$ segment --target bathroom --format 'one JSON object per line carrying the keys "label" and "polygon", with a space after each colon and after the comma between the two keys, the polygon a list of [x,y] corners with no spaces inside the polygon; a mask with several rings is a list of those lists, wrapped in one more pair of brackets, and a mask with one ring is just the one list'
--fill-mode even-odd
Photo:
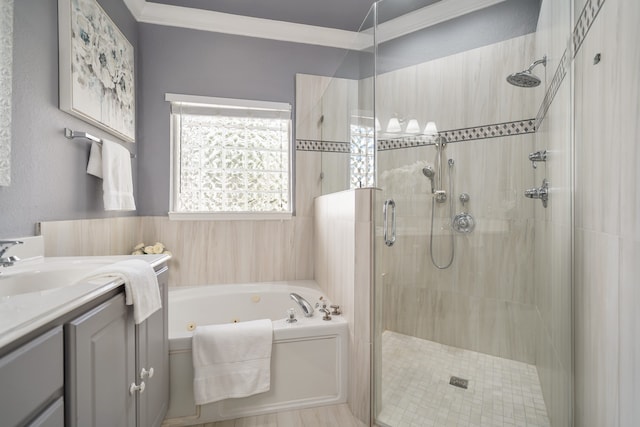
{"label": "bathroom", "polygon": [[[454,398],[414,401],[415,390],[398,391],[389,386],[390,360],[399,356],[384,349],[385,340],[403,349],[434,341],[453,356],[460,349],[528,365],[533,371],[542,397],[525,408],[525,419],[515,417],[515,393],[493,408],[502,411],[501,425],[634,426],[640,423],[640,318],[635,308],[640,305],[640,202],[639,175],[640,49],[637,45],[640,6],[633,0],[518,0],[470,2],[455,0],[405,2],[382,0],[373,14],[370,0],[258,6],[192,1],[98,0],[135,50],[137,121],[132,166],[136,211],[104,212],[100,181],[86,174],[89,144],[65,138],[63,128],[114,138],[107,132],[59,109],[58,4],[36,0],[14,0],[9,182],[0,187],[0,238],[44,235],[46,256],[96,256],[129,254],[138,242],[163,242],[174,256],[169,262],[169,286],[232,284],[314,279],[331,299],[343,306],[349,324],[349,397],[339,405],[252,416],[235,422],[256,425],[451,425],[450,412],[461,413],[460,425],[484,425],[472,401]],[[168,217],[171,182],[170,109],[166,93],[258,100],[292,104],[295,143],[293,193],[295,215],[286,220],[173,220]],[[348,190],[349,153],[310,148],[301,141],[340,141],[301,100],[322,105],[328,123],[336,111],[358,111],[364,123],[375,130],[377,147],[369,161],[376,178],[360,177],[355,187],[378,187]],[[425,8],[426,22],[413,34],[385,35],[384,21]],[[180,22],[161,8],[170,5],[235,14],[208,26],[185,11]],[[506,76],[526,69],[544,56],[547,62],[531,69],[542,84],[525,89],[508,84]],[[384,242],[383,204],[394,199],[397,215],[396,242],[388,247]],[[445,177],[438,188],[453,196],[436,206],[424,167],[439,168]],[[452,213],[469,213],[476,225],[470,233],[455,233],[445,226]],[[442,159],[424,129],[430,121],[447,140]],[[524,190],[541,188],[546,177],[549,184],[547,205],[524,197]],[[371,37],[372,22],[378,20],[380,33],[375,58],[371,45],[349,37]],[[356,84],[354,105],[336,105],[344,85]],[[482,135],[505,122],[519,127],[516,135]],[[546,161],[530,162],[529,154],[546,150]],[[464,378],[463,363],[444,374]],[[292,28],[272,20],[309,24],[313,27]],[[417,134],[406,128],[413,118],[420,124]],[[430,392],[427,379],[416,388]],[[401,131],[387,127],[396,118]]]}

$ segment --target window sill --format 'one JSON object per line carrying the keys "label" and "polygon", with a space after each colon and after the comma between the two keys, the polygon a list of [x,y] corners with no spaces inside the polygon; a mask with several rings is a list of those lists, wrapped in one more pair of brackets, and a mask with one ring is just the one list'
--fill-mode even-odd
{"label": "window sill", "polygon": [[205,221],[230,221],[239,220],[250,221],[273,220],[291,220],[293,216],[291,212],[223,212],[219,213],[209,212],[169,212],[168,215],[170,220]]}

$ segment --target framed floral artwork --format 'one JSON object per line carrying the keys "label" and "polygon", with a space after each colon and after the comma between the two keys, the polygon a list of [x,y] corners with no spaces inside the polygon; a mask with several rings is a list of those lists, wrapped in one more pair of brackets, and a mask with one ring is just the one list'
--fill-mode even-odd
{"label": "framed floral artwork", "polygon": [[133,47],[106,13],[95,0],[58,0],[59,34],[59,108],[106,131],[127,142],[135,142],[135,97],[134,52]]}

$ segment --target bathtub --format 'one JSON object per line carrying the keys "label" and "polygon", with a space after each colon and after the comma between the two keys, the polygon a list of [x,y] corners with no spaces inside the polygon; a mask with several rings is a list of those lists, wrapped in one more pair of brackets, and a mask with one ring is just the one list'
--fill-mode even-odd
{"label": "bathtub", "polygon": [[[305,319],[296,303],[288,297],[291,292],[297,293],[314,305],[323,294],[314,281],[292,281],[234,285],[216,285],[170,288],[169,293],[168,312],[169,324],[170,396],[169,407],[164,425],[192,425],[294,409],[298,409],[347,402],[348,338],[348,323],[342,316],[332,316],[332,320],[323,322],[321,313],[316,310],[313,317]],[[243,398],[229,399],[205,405],[195,405],[193,394],[193,372],[191,346],[192,331],[200,325],[255,320],[269,318],[273,321],[273,341],[271,367],[271,389],[267,392]],[[296,323],[286,323],[288,308],[296,308]]]}

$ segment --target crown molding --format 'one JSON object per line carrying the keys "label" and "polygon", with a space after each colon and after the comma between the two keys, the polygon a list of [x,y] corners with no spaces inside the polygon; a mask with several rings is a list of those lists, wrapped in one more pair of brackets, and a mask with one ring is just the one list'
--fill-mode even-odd
{"label": "crown molding", "polygon": [[[145,0],[122,0],[138,22],[252,37],[354,50],[362,50],[373,46],[373,31],[370,29],[359,32],[281,21],[265,19],[199,9],[149,2]],[[438,2],[378,25],[376,37],[379,44],[499,3],[507,0],[442,0]]]}
{"label": "crown molding", "polygon": [[378,25],[376,37],[379,44],[447,21],[494,5],[507,0],[442,0],[412,12],[393,19]]}

